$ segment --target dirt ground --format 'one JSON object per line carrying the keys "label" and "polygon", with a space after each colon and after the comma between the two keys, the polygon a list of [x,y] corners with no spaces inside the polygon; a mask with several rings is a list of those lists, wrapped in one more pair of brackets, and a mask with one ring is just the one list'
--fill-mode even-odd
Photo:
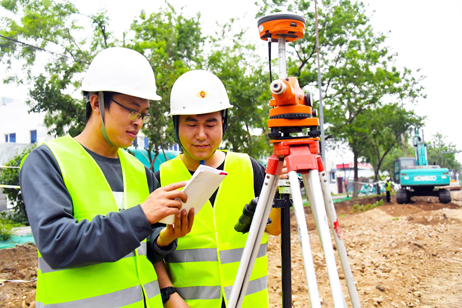
{"label": "dirt ground", "polygon": [[[361,199],[336,204],[336,209],[346,248],[362,307],[416,307],[449,308],[462,307],[462,192],[452,192],[453,202],[449,204],[439,204],[437,198],[427,197],[414,197],[412,204],[400,205],[393,202],[365,212],[353,213],[353,204],[358,203],[374,203],[378,198]],[[35,245],[19,245],[14,248],[0,250],[0,308],[34,307],[37,266],[37,257]],[[310,307],[309,298],[295,218],[291,219],[292,263],[292,297],[293,307]],[[323,307],[333,307],[331,293],[323,254],[312,216],[308,207],[306,213],[310,240],[319,290]],[[268,286],[270,294],[270,308],[282,307],[280,245],[280,237],[271,237],[268,250],[269,264]],[[338,269],[348,307],[351,305],[339,261],[337,256]],[[32,282],[12,282],[3,280],[30,281]]]}
{"label": "dirt ground", "polygon": [[[353,204],[360,200],[339,203],[335,206],[362,308],[363,307],[416,307],[449,308],[462,307],[462,206],[462,192],[452,192],[453,203],[441,205],[436,197],[412,197],[412,204],[398,205],[392,197],[392,204],[385,204],[367,212],[352,213]],[[291,240],[292,244],[292,299],[293,307],[310,307],[308,294],[297,230],[295,221],[292,220]],[[320,296],[322,300],[322,307],[333,307],[331,292],[324,260],[324,256],[311,214],[306,214],[310,239]],[[270,239],[269,264],[270,307],[282,307],[281,298],[280,242],[279,238],[274,237]],[[351,307],[347,287],[343,278],[342,285],[348,307]],[[377,199],[362,199],[361,203],[374,203]],[[338,257],[337,262],[339,275],[343,276]]]}

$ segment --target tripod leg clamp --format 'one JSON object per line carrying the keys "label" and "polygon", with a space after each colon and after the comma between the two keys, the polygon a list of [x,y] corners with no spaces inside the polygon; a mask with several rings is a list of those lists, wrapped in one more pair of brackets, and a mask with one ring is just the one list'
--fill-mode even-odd
{"label": "tripod leg clamp", "polygon": [[[235,225],[234,228],[237,232],[245,233],[249,232],[250,228],[258,201],[258,197],[253,199],[252,199],[250,203],[245,205],[244,209],[243,207],[243,212],[238,221]],[[267,225],[268,225],[272,222],[270,218],[268,218]]]}

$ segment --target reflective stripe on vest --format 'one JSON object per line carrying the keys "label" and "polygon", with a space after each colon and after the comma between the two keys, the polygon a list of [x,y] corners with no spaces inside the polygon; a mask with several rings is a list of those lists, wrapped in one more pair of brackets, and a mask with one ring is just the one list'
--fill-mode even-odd
{"label": "reflective stripe on vest", "polygon": [[[246,296],[265,290],[267,287],[267,276],[264,276],[264,277],[257,279],[249,281],[248,287],[246,292]],[[225,287],[225,291],[227,298],[229,298],[231,294],[232,288],[234,286],[227,286],[229,287]]]}
{"label": "reflective stripe on vest", "polygon": [[[168,255],[165,259],[168,263],[193,262],[197,262],[218,261],[215,248],[207,248],[205,249],[195,249],[179,250],[172,253]],[[220,255],[221,263],[223,264],[235,262],[240,262],[243,252],[244,248],[238,248],[230,250],[220,251]],[[266,255],[267,247],[267,243],[260,245],[260,247],[257,255],[257,259]]]}
{"label": "reflective stripe on vest", "polygon": [[[191,232],[183,238],[178,238],[178,248],[165,259],[170,272],[173,285],[177,288],[178,292],[187,302],[191,308],[221,308],[222,297],[227,302],[237,271],[247,236],[234,230],[234,226],[242,212],[243,207],[254,197],[253,169],[250,159],[246,154],[227,152],[224,170],[228,172],[228,176],[224,180],[218,190],[214,206],[208,201],[196,215]],[[267,256],[266,251],[268,238],[266,233],[263,238],[249,283],[249,288],[241,307],[268,307],[268,297],[266,284],[267,270]],[[191,176],[179,156],[162,164],[160,168],[161,184],[164,186],[172,183],[191,179]]]}
{"label": "reflective stripe on vest", "polygon": [[[43,273],[53,272],[58,271],[66,270],[66,268],[62,268],[54,269],[41,257],[39,257],[38,260],[38,269]],[[145,241],[141,242],[141,246],[137,248],[138,254],[140,255],[147,256],[147,253],[146,248],[147,244]],[[131,252],[124,257],[122,258],[135,257],[135,252]]]}
{"label": "reflective stripe on vest", "polygon": [[[71,302],[44,305],[43,303],[37,303],[36,306],[38,308],[70,308],[93,307],[106,308],[121,307],[130,305],[139,301],[139,297],[141,292],[141,286],[136,286],[131,288],[91,298],[83,299]],[[149,283],[144,286],[148,295],[148,298],[152,298],[160,293],[158,282],[154,281],[154,282]],[[153,306],[156,307],[162,307],[160,306]],[[140,306],[144,308],[144,305]]]}
{"label": "reflective stripe on vest", "polygon": [[[48,265],[39,252],[39,266],[36,299],[37,307],[88,307],[92,308],[129,306],[142,308],[146,307],[153,308],[163,307],[156,275],[152,265],[147,257],[146,240],[144,240],[137,249],[115,262],[107,262],[79,267],[54,269]],[[46,142],[58,162],[65,185],[72,199],[74,217],[79,221],[86,219],[90,221],[96,216],[118,211],[115,199],[111,189],[100,168],[88,152],[73,138],[68,136]],[[133,207],[143,202],[149,195],[149,189],[147,183],[145,168],[138,160],[123,150],[119,149],[118,154],[122,169],[124,189],[124,204],[125,208]]]}
{"label": "reflective stripe on vest", "polygon": [[[221,287],[219,286],[209,287],[211,286],[201,286],[197,287],[192,287],[176,288],[177,291],[183,299],[188,300],[202,300],[221,299]],[[267,277],[265,276],[255,280],[249,281],[248,287],[246,292],[246,296],[265,290],[267,287]],[[232,290],[232,285],[224,288],[225,293],[227,298],[229,298]]]}

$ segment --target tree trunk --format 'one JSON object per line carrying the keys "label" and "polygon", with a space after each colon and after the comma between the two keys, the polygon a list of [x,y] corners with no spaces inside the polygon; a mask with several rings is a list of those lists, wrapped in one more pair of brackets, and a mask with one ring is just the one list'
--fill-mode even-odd
{"label": "tree trunk", "polygon": [[380,195],[380,186],[378,182],[378,178],[379,170],[378,168],[374,168],[374,180],[376,187],[376,194],[379,195]]}
{"label": "tree trunk", "polygon": [[354,153],[354,175],[353,192],[353,197],[357,197],[358,195],[358,184],[357,184],[359,180],[358,177],[358,159],[357,154],[356,152],[352,152]]}
{"label": "tree trunk", "polygon": [[408,149],[408,145],[407,134],[405,133],[403,133],[403,137],[404,143],[403,141],[402,145],[405,155],[405,157],[409,157]]}
{"label": "tree trunk", "polygon": [[156,171],[154,169],[154,165],[157,158],[159,154],[159,151],[157,147],[156,148],[155,155],[152,161],[151,160],[151,164],[149,168],[152,172]]}

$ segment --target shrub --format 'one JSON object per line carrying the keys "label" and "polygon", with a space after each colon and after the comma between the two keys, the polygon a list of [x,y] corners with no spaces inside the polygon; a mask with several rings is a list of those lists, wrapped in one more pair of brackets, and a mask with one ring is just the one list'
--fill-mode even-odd
{"label": "shrub", "polygon": [[18,224],[13,222],[14,221],[9,220],[7,215],[5,212],[1,212],[3,213],[0,213],[0,241],[6,241],[10,239],[13,234],[12,229],[14,227],[20,226]]}
{"label": "shrub", "polygon": [[356,204],[353,206],[353,212],[357,212],[359,211],[364,212],[372,209],[379,206],[383,205],[383,201],[382,199],[373,204],[368,204],[364,205]]}
{"label": "shrub", "polygon": [[12,230],[12,225],[6,222],[7,221],[0,220],[0,241],[6,241],[10,239],[12,235],[12,233],[11,228]]}
{"label": "shrub", "polygon": [[[7,196],[10,202],[13,206],[13,213],[8,214],[8,219],[16,223],[24,225],[29,225],[25,208],[25,206],[20,189],[12,188],[4,188],[3,191]],[[16,168],[2,168],[0,174],[0,183],[7,185],[19,185],[19,173],[20,169]],[[19,167],[23,157],[30,153],[30,152],[35,146],[34,144],[32,147],[26,148],[23,150],[21,154],[14,156],[14,158],[4,165],[14,167]]]}

